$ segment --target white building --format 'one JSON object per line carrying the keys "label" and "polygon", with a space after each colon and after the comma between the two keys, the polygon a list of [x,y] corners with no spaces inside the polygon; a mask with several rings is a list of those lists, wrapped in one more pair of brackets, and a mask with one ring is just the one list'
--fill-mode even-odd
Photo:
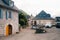
{"label": "white building", "polygon": [[49,23],[53,25],[55,24],[55,20],[51,17],[51,15],[46,13],[46,12],[42,10],[34,19],[33,17],[33,24],[36,25],[45,25]]}

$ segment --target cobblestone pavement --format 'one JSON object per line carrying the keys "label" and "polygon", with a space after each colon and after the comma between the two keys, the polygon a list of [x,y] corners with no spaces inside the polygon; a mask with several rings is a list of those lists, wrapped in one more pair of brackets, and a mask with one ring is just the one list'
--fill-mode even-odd
{"label": "cobblestone pavement", "polygon": [[54,27],[52,28],[46,28],[47,32],[47,33],[35,34],[35,30],[31,30],[30,28],[25,29],[21,32],[18,34],[13,35],[6,37],[0,37],[0,40],[60,40],[60,29]]}

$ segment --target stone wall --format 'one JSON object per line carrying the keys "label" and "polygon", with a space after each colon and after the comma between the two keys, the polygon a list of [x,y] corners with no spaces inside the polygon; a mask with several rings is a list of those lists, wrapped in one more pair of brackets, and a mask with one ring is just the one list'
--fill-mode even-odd
{"label": "stone wall", "polygon": [[[0,34],[5,35],[6,35],[6,26],[10,24],[12,25],[12,34],[16,34],[14,33],[19,32],[18,19],[18,13],[17,12],[6,9],[2,9],[3,11],[3,19],[0,19]],[[6,19],[6,10],[9,11],[13,12],[12,13],[12,18],[10,19],[11,18]]]}

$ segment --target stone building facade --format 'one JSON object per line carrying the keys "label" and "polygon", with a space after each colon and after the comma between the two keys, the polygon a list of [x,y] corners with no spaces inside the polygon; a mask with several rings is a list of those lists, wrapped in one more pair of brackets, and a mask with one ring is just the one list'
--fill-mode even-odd
{"label": "stone building facade", "polygon": [[0,36],[7,36],[12,34],[16,34],[14,33],[19,32],[18,19],[18,8],[15,6],[13,1],[11,0],[0,0]]}

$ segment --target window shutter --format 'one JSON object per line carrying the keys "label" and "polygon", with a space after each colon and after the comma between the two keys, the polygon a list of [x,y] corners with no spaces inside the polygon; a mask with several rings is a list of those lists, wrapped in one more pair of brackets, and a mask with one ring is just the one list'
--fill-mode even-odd
{"label": "window shutter", "polygon": [[8,11],[6,11],[6,19],[8,19]]}
{"label": "window shutter", "polygon": [[3,17],[3,12],[0,8],[0,19],[4,18]]}
{"label": "window shutter", "polygon": [[9,18],[12,18],[12,14],[10,10],[9,14]]}
{"label": "window shutter", "polygon": [[0,10],[0,19],[1,17],[1,8]]}
{"label": "window shutter", "polygon": [[1,17],[3,20],[3,10],[1,10]]}

